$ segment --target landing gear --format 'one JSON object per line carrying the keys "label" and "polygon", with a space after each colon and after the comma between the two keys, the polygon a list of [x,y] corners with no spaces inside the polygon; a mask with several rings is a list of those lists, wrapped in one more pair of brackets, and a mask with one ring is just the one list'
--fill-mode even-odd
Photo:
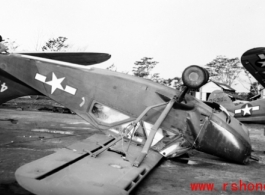
{"label": "landing gear", "polygon": [[199,88],[208,82],[209,76],[209,75],[208,71],[201,67],[196,65],[192,65],[185,69],[182,75],[182,77],[184,85],[188,87],[188,88],[195,89]]}
{"label": "landing gear", "polygon": [[[139,167],[142,162],[148,153],[154,138],[160,126],[168,114],[175,103],[181,103],[184,99],[185,95],[189,90],[190,89],[195,89],[200,87],[205,84],[208,80],[209,76],[208,72],[204,69],[198,66],[193,65],[185,69],[182,76],[185,85],[179,96],[175,96],[171,98],[169,102],[156,105],[148,107],[132,124],[131,126],[134,128],[132,132],[131,137],[132,139],[133,133],[134,135],[136,125],[139,123],[149,110],[156,107],[165,105],[166,106],[152,128],[148,137],[141,152],[134,162],[133,161],[133,166],[138,167]],[[173,154],[177,156],[184,154],[191,148],[187,147],[182,147],[181,141],[180,143],[179,140],[175,140],[175,142],[168,145],[164,148],[161,154],[166,157],[168,152],[171,156],[174,152],[177,153],[179,154]],[[173,146],[175,149],[172,151]]]}

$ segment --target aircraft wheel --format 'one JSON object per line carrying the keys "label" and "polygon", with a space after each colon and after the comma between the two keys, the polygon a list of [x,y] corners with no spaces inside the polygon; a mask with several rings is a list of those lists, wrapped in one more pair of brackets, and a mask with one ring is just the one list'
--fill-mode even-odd
{"label": "aircraft wheel", "polygon": [[192,66],[187,67],[184,71],[182,75],[183,83],[188,87],[192,89],[196,89],[201,87],[202,86],[206,83],[207,83],[208,79],[209,79],[209,75],[208,71],[201,67],[196,65],[192,65]]}

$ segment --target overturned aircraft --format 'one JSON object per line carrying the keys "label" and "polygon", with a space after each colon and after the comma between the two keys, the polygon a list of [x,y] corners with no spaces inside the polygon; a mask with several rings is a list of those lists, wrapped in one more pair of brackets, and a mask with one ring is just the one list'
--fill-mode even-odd
{"label": "overturned aircraft", "polygon": [[[163,157],[168,158],[177,158],[193,149],[217,156],[232,162],[242,164],[247,164],[251,157],[251,146],[248,131],[245,126],[226,111],[210,104],[208,105],[187,94],[188,90],[198,88],[205,84],[209,77],[208,72],[199,66],[193,65],[185,69],[182,76],[184,84],[182,92],[144,79],[103,69],[95,68],[90,65],[110,62],[111,55],[102,53],[16,53],[16,54],[0,54],[0,104],[18,97],[28,95],[45,95],[71,110],[95,127],[107,135],[95,135],[81,142],[76,143],[55,153],[20,167],[15,174],[17,181],[22,187],[35,194],[129,194]],[[147,123],[153,126],[149,129],[145,128]]]}

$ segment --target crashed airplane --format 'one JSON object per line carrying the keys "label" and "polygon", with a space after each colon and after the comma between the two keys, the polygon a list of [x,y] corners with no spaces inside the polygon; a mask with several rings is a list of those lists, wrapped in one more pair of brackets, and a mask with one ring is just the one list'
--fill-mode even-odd
{"label": "crashed airplane", "polygon": [[[217,103],[225,107],[235,118],[244,123],[248,123],[265,124],[265,99],[259,99],[254,101],[248,102],[244,102],[243,104],[235,105],[231,100],[227,94],[222,91],[213,91],[211,95],[209,96],[208,101]],[[241,60],[242,64],[251,75],[265,88],[265,48],[255,48],[249,50],[242,55]]]}
{"label": "crashed airplane", "polygon": [[[15,174],[16,179],[22,187],[35,194],[129,194],[157,164],[163,158],[176,158],[186,154],[189,150],[194,149],[223,158],[234,163],[247,164],[252,157],[250,140],[247,128],[226,111],[215,106],[205,104],[194,97],[187,94],[190,89],[196,89],[207,83],[209,76],[208,72],[199,66],[193,65],[185,69],[182,76],[184,84],[183,90],[179,91],[148,80],[112,71],[92,67],[91,65],[111,62],[110,54],[97,53],[13,53],[13,54],[0,54],[0,104],[18,97],[28,95],[45,95],[62,105],[70,109],[86,121],[106,134],[95,135],[58,151],[53,154],[24,165],[17,170]],[[147,123],[153,126],[150,128],[146,128]]]}
{"label": "crashed airplane", "polygon": [[249,102],[245,101],[244,103],[236,105],[232,102],[231,98],[224,92],[220,90],[216,90],[211,93],[211,94],[208,99],[209,102],[215,102],[221,105],[227,109],[235,118],[244,123],[248,123],[263,124],[265,123],[265,99],[261,99]]}

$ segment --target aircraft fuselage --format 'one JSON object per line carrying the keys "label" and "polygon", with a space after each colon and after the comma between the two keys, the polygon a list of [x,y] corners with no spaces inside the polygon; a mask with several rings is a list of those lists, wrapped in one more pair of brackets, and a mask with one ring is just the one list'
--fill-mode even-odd
{"label": "aircraft fuselage", "polygon": [[[148,80],[124,74],[102,69],[92,68],[85,68],[79,65],[18,54],[14,55],[0,55],[0,73],[5,73],[5,77],[0,77],[6,88],[0,95],[0,97],[11,96],[9,90],[14,94],[21,90],[11,88],[14,83],[18,80],[23,87],[28,87],[29,92],[42,94],[47,96],[70,109],[94,126],[102,130],[106,130],[110,128],[133,120],[139,116],[147,107],[166,102],[175,96],[179,96],[180,92],[171,88],[158,84]],[[225,158],[236,162],[243,163],[249,158],[251,150],[250,142],[247,131],[242,124],[232,117],[231,121],[227,122],[227,116],[222,112],[213,112],[212,108],[206,105],[192,96],[186,95],[185,98],[186,104],[175,104],[161,125],[161,128],[176,133],[181,133],[188,142],[199,150]],[[122,118],[121,121],[107,122],[101,120],[95,116],[94,109],[98,105],[104,105],[129,117]],[[144,116],[143,120],[152,124],[154,124],[162,112],[165,107],[158,107],[153,109]],[[0,103],[3,103],[2,97]],[[15,82],[12,78],[16,78]]]}

